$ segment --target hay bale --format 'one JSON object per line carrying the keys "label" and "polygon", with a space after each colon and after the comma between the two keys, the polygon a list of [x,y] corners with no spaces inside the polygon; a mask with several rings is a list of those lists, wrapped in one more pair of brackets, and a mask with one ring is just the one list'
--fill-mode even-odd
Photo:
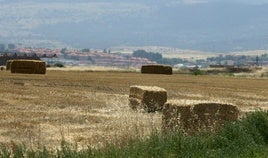
{"label": "hay bale", "polygon": [[141,86],[132,86],[130,87],[129,104],[132,109],[143,109],[148,112],[154,112],[160,110],[162,110],[163,106],[167,100],[167,91],[164,89],[159,87]]}
{"label": "hay bale", "polygon": [[217,128],[223,125],[225,121],[234,121],[238,119],[239,110],[238,109],[236,106],[230,104],[214,103],[202,103],[194,105],[193,110],[193,114],[195,115],[194,122],[195,122],[197,126],[196,127],[200,129],[205,128]]}
{"label": "hay bale", "polygon": [[229,104],[216,103],[212,102],[203,102],[197,103],[199,102],[175,101],[170,101],[165,104],[163,109],[162,124],[162,128],[165,130],[170,130],[179,129],[184,131],[188,133],[191,133],[202,130],[214,130],[219,128],[227,121],[236,121],[239,115],[239,111],[237,107],[233,105]]}
{"label": "hay bale", "polygon": [[239,110],[237,106],[229,104],[222,104],[219,106],[218,117],[219,119],[223,120],[236,121],[238,119],[239,115]]}
{"label": "hay bale", "polygon": [[154,74],[167,74],[171,75],[172,73],[172,67],[167,65],[143,65],[141,68],[141,73]]}
{"label": "hay bale", "polygon": [[46,72],[46,63],[44,61],[36,60],[13,60],[11,63],[10,69],[11,67],[11,73],[18,73],[35,74],[45,74]]}
{"label": "hay bale", "polygon": [[6,70],[10,70],[11,68],[11,64],[13,60],[8,60],[6,63]]}
{"label": "hay bale", "polygon": [[207,126],[207,127],[214,123],[217,119],[216,115],[217,115],[218,110],[219,106],[217,103],[201,103],[193,105],[193,107],[192,111],[194,123],[196,128],[199,129],[204,127],[202,126]]}
{"label": "hay bale", "polygon": [[167,131],[171,131],[182,130],[189,128],[188,126],[192,125],[191,124],[191,106],[186,105],[176,106],[178,105],[174,102],[170,102],[170,101],[166,103],[165,102],[163,109],[162,122],[162,126],[163,130]]}
{"label": "hay bale", "polygon": [[139,99],[130,97],[129,100],[129,105],[133,110],[137,110],[140,106],[141,104],[141,100]]}

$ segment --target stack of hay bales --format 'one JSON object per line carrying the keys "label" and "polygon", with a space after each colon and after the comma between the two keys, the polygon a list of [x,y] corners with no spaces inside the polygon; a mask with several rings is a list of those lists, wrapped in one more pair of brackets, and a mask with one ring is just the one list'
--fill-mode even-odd
{"label": "stack of hay bales", "polygon": [[13,60],[10,64],[11,73],[18,73],[35,74],[45,74],[46,72],[46,63],[44,61],[38,60]]}
{"label": "stack of hay bales", "polygon": [[190,133],[203,130],[213,130],[217,129],[223,125],[227,121],[236,121],[239,115],[239,111],[237,107],[233,105],[229,104],[218,103],[208,102],[191,102],[183,101],[185,102],[179,101],[170,101],[165,104],[163,108],[162,127],[165,130],[171,131],[174,130],[181,130],[187,133]]}
{"label": "stack of hay bales", "polygon": [[167,65],[143,65],[141,68],[141,73],[154,74],[167,74],[171,75],[172,73],[172,67]]}
{"label": "stack of hay bales", "polygon": [[148,112],[153,112],[157,111],[162,110],[163,106],[167,100],[167,91],[164,89],[159,87],[153,86],[155,87],[145,86],[139,86],[135,85],[130,87],[129,104],[132,109],[143,109]]}

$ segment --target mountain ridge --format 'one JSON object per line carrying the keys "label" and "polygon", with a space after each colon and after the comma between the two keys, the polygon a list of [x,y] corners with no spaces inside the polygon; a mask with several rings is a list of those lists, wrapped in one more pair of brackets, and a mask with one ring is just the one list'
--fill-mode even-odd
{"label": "mountain ridge", "polygon": [[23,43],[35,46],[50,46],[64,47],[87,48],[107,48],[117,46],[145,46],[149,45],[164,46],[213,52],[226,52],[243,50],[268,49],[268,4],[263,1],[257,1],[253,4],[248,1],[243,2],[238,1],[234,2],[211,1],[167,1],[159,0],[153,4],[151,0],[141,1],[125,1],[117,0],[109,1],[105,0],[99,1],[94,0],[90,1],[81,0],[73,2],[61,0],[51,1],[14,0],[12,1],[0,1],[0,30],[0,43],[5,41],[12,42]]}

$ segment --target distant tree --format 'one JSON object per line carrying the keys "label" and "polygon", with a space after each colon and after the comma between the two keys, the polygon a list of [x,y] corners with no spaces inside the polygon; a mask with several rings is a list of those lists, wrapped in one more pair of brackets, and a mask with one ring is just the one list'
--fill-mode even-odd
{"label": "distant tree", "polygon": [[105,49],[104,48],[103,53],[108,53],[108,51],[109,50]]}
{"label": "distant tree", "polygon": [[58,62],[53,65],[56,67],[60,67],[60,68],[64,67],[64,64],[59,62]]}
{"label": "distant tree", "polygon": [[200,70],[198,66],[195,66],[192,70],[193,75],[197,76],[198,75],[204,75],[204,71]]}
{"label": "distant tree", "polygon": [[162,60],[158,61],[159,64],[174,65],[187,62],[187,61],[184,60],[179,58],[162,58]]}
{"label": "distant tree", "polygon": [[133,57],[137,57],[146,58],[152,61],[157,61],[157,62],[162,60],[162,55],[159,53],[147,52],[144,50],[138,50],[134,51],[132,55]]}
{"label": "distant tree", "polygon": [[66,54],[67,48],[62,48],[60,52],[63,54]]}

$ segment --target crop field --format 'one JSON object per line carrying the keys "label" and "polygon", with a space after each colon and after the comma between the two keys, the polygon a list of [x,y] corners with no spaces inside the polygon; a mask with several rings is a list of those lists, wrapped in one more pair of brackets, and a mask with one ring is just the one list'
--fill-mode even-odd
{"label": "crop field", "polygon": [[101,147],[108,142],[123,142],[126,138],[138,136],[146,137],[153,129],[157,130],[161,130],[161,112],[152,113],[138,112],[131,110],[128,105],[129,88],[133,85],[154,86],[158,86],[166,89],[168,93],[168,100],[175,99],[179,99],[183,101],[193,100],[212,101],[222,102],[235,104],[240,108],[242,113],[260,109],[268,110],[268,79],[214,76],[204,76],[182,75],[177,74],[171,75],[164,75],[142,74],[134,72],[126,72],[64,71],[48,70],[46,75],[11,74],[9,71],[0,71],[0,144],[12,145],[14,143],[21,143],[33,148],[44,145],[50,148],[54,148],[60,146],[60,142],[63,140],[77,144],[79,148],[90,146],[95,147]]}

